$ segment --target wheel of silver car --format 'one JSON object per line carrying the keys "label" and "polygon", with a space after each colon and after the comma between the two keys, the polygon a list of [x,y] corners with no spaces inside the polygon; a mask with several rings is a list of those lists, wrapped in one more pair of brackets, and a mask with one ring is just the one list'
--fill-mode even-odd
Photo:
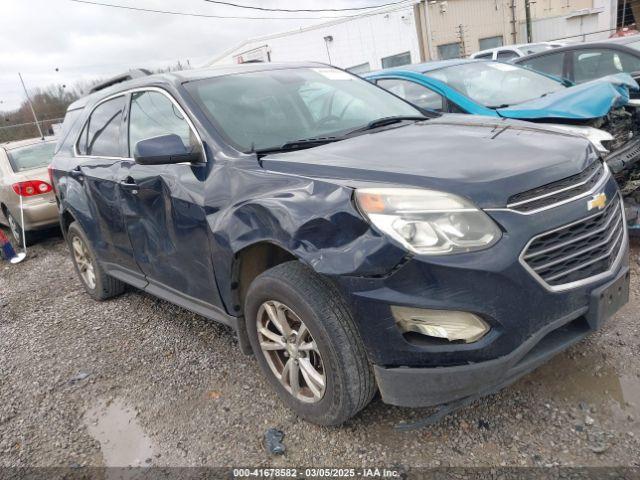
{"label": "wheel of silver car", "polygon": [[256,324],[261,350],[272,372],[288,392],[299,401],[309,403],[318,402],[323,398],[326,386],[326,378],[324,364],[316,343],[306,325],[294,311],[286,305],[274,300],[270,300],[263,303],[260,307],[256,319]]}
{"label": "wheel of silver car", "polygon": [[96,288],[96,279],[94,267],[87,247],[84,242],[79,236],[75,236],[72,240],[72,252],[81,278],[88,288],[92,290]]}
{"label": "wheel of silver car", "polygon": [[7,218],[11,233],[15,241],[21,246],[22,244],[22,230],[20,225],[10,213],[7,213]]}

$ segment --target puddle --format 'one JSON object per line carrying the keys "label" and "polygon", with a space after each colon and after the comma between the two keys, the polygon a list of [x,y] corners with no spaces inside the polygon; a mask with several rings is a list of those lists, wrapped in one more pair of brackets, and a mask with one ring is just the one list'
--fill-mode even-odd
{"label": "puddle", "polygon": [[618,375],[613,368],[605,364],[598,355],[579,356],[572,358],[564,354],[556,357],[520,381],[525,384],[534,384],[547,397],[566,401],[574,406],[578,406],[582,402],[596,408],[596,415],[606,414],[609,419],[618,424],[626,424],[628,430],[632,427],[639,428],[638,422],[629,420],[629,414],[636,420],[640,417],[640,379],[635,375]]}
{"label": "puddle", "polygon": [[87,411],[84,417],[84,422],[91,436],[99,441],[105,467],[150,466],[145,460],[153,458],[154,451],[152,441],[145,433],[136,419],[135,411],[120,399],[116,399],[110,402],[102,401]]}

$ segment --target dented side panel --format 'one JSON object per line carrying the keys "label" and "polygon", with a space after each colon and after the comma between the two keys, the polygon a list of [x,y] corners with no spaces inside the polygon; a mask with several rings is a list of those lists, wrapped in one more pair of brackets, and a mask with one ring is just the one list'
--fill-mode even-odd
{"label": "dented side panel", "polygon": [[207,222],[211,231],[212,261],[216,268],[216,278],[226,305],[230,306],[232,269],[235,254],[248,247],[263,242],[274,244],[289,252],[321,274],[356,276],[383,276],[392,270],[407,254],[374,231],[358,212],[352,200],[352,189],[335,183],[262,170],[253,158],[245,160],[232,161],[223,166],[215,166],[205,194],[207,206]]}

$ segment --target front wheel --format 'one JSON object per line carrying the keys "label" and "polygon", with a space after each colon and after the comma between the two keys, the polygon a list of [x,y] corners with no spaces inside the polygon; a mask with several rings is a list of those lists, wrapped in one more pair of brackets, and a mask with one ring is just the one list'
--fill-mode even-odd
{"label": "front wheel", "polygon": [[361,340],[349,310],[336,288],[309,268],[298,262],[287,262],[264,272],[253,281],[246,295],[245,315],[249,337],[258,362],[269,382],[284,402],[302,418],[321,425],[337,425],[349,419],[368,404],[375,393],[375,380]]}

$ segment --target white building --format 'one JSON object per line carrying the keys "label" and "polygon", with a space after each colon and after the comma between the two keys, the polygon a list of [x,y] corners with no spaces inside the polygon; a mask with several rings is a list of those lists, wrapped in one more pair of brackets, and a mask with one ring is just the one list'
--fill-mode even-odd
{"label": "white building", "polygon": [[[405,4],[388,7],[296,30],[247,40],[210,61],[209,65],[263,61],[316,61],[328,63],[359,73],[434,59],[465,57],[476,51],[501,45],[526,42],[525,0],[408,0]],[[594,40],[608,37],[616,25],[617,0],[538,0],[530,4],[533,41],[564,39],[568,41]]]}

